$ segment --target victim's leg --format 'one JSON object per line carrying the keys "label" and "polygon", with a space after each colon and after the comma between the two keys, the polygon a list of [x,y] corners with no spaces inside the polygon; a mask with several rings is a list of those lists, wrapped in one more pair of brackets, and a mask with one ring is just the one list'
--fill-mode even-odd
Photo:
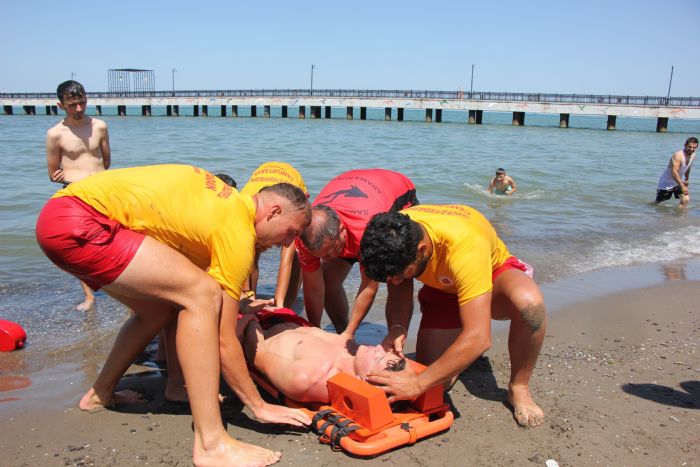
{"label": "victim's leg", "polygon": [[514,417],[520,426],[538,426],[544,423],[544,412],[532,398],[529,387],[529,383],[543,343],[546,330],[546,317],[543,297],[538,287],[531,278],[521,271],[512,269],[504,272],[497,277],[494,286],[492,304],[492,318],[497,319],[507,319],[511,320],[508,345],[511,362],[511,376],[509,384],[508,399],[514,410]]}

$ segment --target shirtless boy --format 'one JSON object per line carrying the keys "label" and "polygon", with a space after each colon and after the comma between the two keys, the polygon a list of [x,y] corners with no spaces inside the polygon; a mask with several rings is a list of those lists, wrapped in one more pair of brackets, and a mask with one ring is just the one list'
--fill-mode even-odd
{"label": "shirtless boy", "polygon": [[492,179],[488,187],[489,193],[494,194],[503,195],[512,195],[517,191],[517,187],[515,182],[513,178],[507,175],[505,169],[499,167],[496,171],[496,175]]}
{"label": "shirtless boy", "polygon": [[[49,179],[53,182],[62,183],[64,187],[95,173],[103,171],[109,168],[111,159],[108,130],[105,121],[89,117],[85,114],[87,103],[86,93],[84,87],[76,81],[70,80],[62,83],[57,87],[58,106],[66,112],[66,118],[47,131],[46,146],[46,155]],[[84,282],[80,281],[85,296],[85,300],[77,306],[78,311],[86,311],[94,305],[94,296],[92,291]]]}

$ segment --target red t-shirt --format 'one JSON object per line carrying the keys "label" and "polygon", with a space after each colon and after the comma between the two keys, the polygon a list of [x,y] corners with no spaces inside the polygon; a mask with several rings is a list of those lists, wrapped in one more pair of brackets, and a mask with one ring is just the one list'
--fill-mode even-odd
{"label": "red t-shirt", "polygon": [[[336,211],[347,232],[347,242],[340,256],[341,258],[356,259],[359,255],[360,241],[368,222],[375,214],[390,211],[397,211],[418,204],[414,184],[409,178],[400,173],[382,169],[365,169],[348,171],[332,179],[321,191],[312,204],[313,206],[324,205],[331,207]],[[317,270],[320,266],[320,259],[311,255],[298,236],[295,243],[302,270],[309,272]]]}

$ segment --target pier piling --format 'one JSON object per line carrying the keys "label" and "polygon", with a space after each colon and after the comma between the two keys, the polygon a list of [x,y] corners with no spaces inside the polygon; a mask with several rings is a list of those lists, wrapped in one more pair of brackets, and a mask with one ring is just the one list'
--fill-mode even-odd
{"label": "pier piling", "polygon": [[569,126],[569,122],[570,114],[566,113],[560,113],[560,125],[559,123],[560,128],[568,128]]}
{"label": "pier piling", "polygon": [[668,131],[668,117],[660,117],[657,120],[656,132],[664,133]]}
{"label": "pier piling", "polygon": [[523,126],[525,121],[525,112],[518,111],[514,111],[516,112],[513,112],[512,123],[513,126]]}

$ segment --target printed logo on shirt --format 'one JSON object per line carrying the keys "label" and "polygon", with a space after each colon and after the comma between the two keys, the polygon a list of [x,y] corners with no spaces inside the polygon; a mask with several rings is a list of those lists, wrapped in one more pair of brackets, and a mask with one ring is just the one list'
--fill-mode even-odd
{"label": "printed logo on shirt", "polygon": [[[346,189],[342,189],[330,194],[325,196],[320,200],[318,204],[327,204],[333,202],[336,198],[340,196],[352,198],[368,198],[368,195],[355,185],[351,185],[351,187]],[[331,198],[327,200],[326,198]]]}

